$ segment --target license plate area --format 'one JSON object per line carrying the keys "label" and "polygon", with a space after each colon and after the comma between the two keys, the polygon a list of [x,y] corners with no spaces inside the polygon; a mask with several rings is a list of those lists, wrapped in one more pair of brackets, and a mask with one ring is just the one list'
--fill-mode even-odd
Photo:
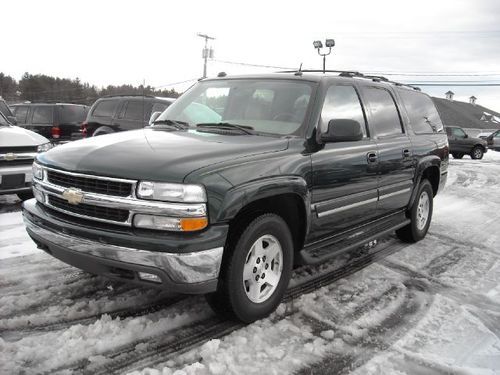
{"label": "license plate area", "polygon": [[8,189],[21,188],[25,186],[25,174],[23,173],[21,174],[16,174],[2,175],[1,178],[1,183],[0,185],[1,189]]}

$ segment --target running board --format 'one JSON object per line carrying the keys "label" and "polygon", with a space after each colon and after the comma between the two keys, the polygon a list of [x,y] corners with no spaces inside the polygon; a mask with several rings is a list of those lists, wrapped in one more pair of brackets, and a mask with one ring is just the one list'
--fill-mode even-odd
{"label": "running board", "polygon": [[299,258],[297,263],[303,265],[313,265],[321,263],[326,260],[353,249],[357,248],[388,234],[409,224],[411,220],[407,218],[403,211],[400,214],[392,215],[386,219],[377,221],[376,224],[370,223],[360,228],[359,227],[342,235],[333,238],[327,241],[323,241],[319,244],[310,245],[299,252]]}

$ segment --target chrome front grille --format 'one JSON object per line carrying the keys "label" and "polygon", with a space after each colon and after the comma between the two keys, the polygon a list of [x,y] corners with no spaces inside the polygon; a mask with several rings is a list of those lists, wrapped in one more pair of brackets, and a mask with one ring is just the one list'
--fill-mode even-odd
{"label": "chrome front grille", "polygon": [[129,217],[129,211],[121,209],[84,204],[73,205],[69,203],[64,199],[54,196],[48,196],[48,203],[50,206],[82,216],[97,218],[108,221],[118,222],[125,223]]}
{"label": "chrome front grille", "polygon": [[132,188],[133,184],[128,182],[98,178],[85,177],[76,175],[69,174],[53,170],[47,170],[47,178],[50,183],[60,186],[77,188],[83,191],[123,197],[130,196],[132,193]]}
{"label": "chrome front grille", "polygon": [[11,166],[28,165],[32,164],[37,153],[37,146],[22,146],[18,147],[0,147],[0,167],[4,166],[7,167]]}
{"label": "chrome front grille", "polygon": [[[43,166],[43,179],[33,178],[33,187],[35,196],[40,203],[52,209],[70,216],[102,222],[132,227],[133,217],[136,213],[168,216],[173,217],[201,217],[207,215],[206,203],[175,203],[137,199],[135,192],[138,181],[125,179],[97,176],[59,170]],[[79,197],[74,201],[69,197],[76,193]]]}

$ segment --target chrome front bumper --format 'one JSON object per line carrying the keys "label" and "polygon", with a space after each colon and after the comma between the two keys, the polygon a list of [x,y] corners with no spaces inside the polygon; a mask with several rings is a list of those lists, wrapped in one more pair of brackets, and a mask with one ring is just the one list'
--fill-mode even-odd
{"label": "chrome front bumper", "polygon": [[177,284],[197,284],[209,282],[215,286],[219,274],[223,252],[223,247],[214,248],[190,253],[168,253],[144,250],[108,244],[49,230],[34,222],[24,215],[24,220],[28,233],[39,243],[43,243],[50,251],[53,246],[60,251],[73,252],[82,255],[91,256],[99,259],[123,263],[123,268],[136,271],[134,266],[147,267],[153,270],[158,269],[159,273],[168,275],[172,283],[168,283],[167,287]]}

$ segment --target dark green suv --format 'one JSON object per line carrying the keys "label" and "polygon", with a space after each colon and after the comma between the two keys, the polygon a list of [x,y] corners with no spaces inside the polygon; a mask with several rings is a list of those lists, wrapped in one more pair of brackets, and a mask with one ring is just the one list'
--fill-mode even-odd
{"label": "dark green suv", "polygon": [[28,233],[40,247],[56,258],[92,273],[185,293],[204,293],[214,309],[247,322],[264,317],[276,308],[287,288],[294,265],[319,263],[394,231],[404,241],[415,242],[425,237],[431,221],[434,197],[447,181],[448,141],[438,113],[430,97],[416,89],[375,77],[348,72],[321,74],[303,71],[249,76],[221,77],[200,81],[166,109],[153,125],[145,129],[100,136],[64,145],[38,156],[33,169],[35,199],[25,202],[23,212]]}

